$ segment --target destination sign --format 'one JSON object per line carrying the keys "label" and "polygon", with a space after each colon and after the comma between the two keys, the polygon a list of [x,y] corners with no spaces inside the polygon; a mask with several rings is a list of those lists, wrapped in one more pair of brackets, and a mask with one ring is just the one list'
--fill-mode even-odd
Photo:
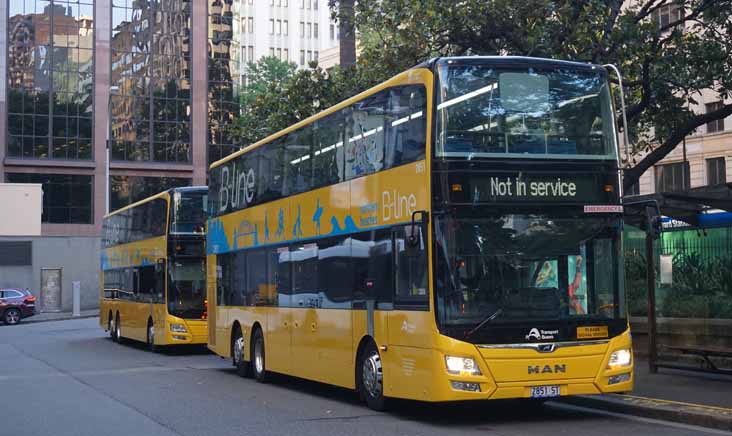
{"label": "destination sign", "polygon": [[[614,203],[613,196],[614,187],[608,192],[606,187],[607,183],[602,175],[533,174],[522,172],[523,173],[461,177],[463,183],[453,183],[453,190],[452,200],[457,202],[460,197],[471,202],[553,202],[582,203],[590,204],[601,202],[608,204]],[[457,189],[464,192],[455,196]]]}

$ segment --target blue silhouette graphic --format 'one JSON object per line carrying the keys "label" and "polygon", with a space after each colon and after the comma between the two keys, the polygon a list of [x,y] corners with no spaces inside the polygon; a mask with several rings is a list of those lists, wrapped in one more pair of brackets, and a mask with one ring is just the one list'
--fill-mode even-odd
{"label": "blue silhouette graphic", "polygon": [[278,212],[278,226],[276,231],[276,235],[275,235],[277,239],[281,239],[283,235],[284,231],[284,213],[282,208],[280,208]]}
{"label": "blue silhouette graphic", "polygon": [[320,202],[319,198],[317,198],[316,209],[312,219],[315,223],[316,229],[316,235],[320,235],[321,224],[321,220],[324,209],[320,206]]}
{"label": "blue silhouette graphic", "polygon": [[264,229],[264,239],[265,241],[269,241],[269,233],[268,218],[268,214],[266,210],[265,210]]}
{"label": "blue silhouette graphic", "polygon": [[207,234],[207,250],[209,254],[216,254],[228,252],[230,249],[223,223],[220,219],[209,220],[209,230]]}
{"label": "blue silhouette graphic", "polygon": [[295,222],[293,226],[293,228],[292,232],[293,238],[297,238],[302,237],[301,218],[301,208],[299,204],[298,203],[297,210],[297,214]]}
{"label": "blue silhouette graphic", "polygon": [[357,232],[359,229],[350,215],[346,215],[344,219],[344,225],[345,226],[341,227],[336,217],[334,216],[331,217],[332,230],[331,234],[336,235]]}

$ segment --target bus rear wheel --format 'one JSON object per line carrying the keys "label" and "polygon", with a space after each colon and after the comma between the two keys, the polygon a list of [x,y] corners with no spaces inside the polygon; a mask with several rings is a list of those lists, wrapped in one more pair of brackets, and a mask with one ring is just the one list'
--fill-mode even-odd
{"label": "bus rear wheel", "polygon": [[113,341],[117,342],[121,342],[121,331],[120,318],[119,313],[117,313],[114,320],[112,336]]}
{"label": "bus rear wheel", "polygon": [[384,411],[387,407],[387,403],[383,391],[383,370],[379,353],[374,343],[369,343],[360,355],[358,366],[358,387],[360,396],[364,399],[369,408],[378,411]]}
{"label": "bus rear wheel", "polygon": [[232,336],[232,364],[236,368],[238,376],[247,377],[251,376],[251,364],[244,359],[244,339],[240,328],[237,325]]}
{"label": "bus rear wheel", "polygon": [[256,329],[252,335],[252,370],[254,378],[259,382],[263,383],[268,381],[269,375],[266,369],[265,350],[265,346],[264,337],[261,329]]}

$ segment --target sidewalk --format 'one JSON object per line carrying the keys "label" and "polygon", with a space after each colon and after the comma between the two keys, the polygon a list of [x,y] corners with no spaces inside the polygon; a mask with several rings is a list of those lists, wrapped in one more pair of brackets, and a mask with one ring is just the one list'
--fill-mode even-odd
{"label": "sidewalk", "polygon": [[88,310],[82,310],[79,317],[74,317],[71,312],[46,313],[42,313],[36,314],[28,318],[23,318],[20,324],[41,322],[50,321],[58,321],[72,319],[90,318],[99,316],[99,309],[92,309]]}
{"label": "sidewalk", "polygon": [[562,399],[568,403],[581,406],[601,409],[640,416],[732,431],[732,376],[658,368],[658,374],[650,374],[647,360],[637,359],[635,366],[635,387],[633,392],[624,395],[614,394],[598,396],[584,396]]}

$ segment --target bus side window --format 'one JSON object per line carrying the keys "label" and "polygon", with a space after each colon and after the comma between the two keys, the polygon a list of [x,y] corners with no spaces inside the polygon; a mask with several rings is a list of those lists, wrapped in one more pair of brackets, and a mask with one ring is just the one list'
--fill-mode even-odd
{"label": "bus side window", "polygon": [[421,310],[427,310],[429,306],[427,259],[427,242],[420,227],[419,232],[417,254],[409,255],[406,247],[407,241],[406,227],[399,227],[395,234],[395,241],[396,253],[395,257],[396,269],[395,273],[396,279],[395,305]]}
{"label": "bus side window", "polygon": [[389,105],[386,117],[386,139],[385,143],[386,163],[387,168],[395,167],[400,165],[418,160],[424,159],[426,148],[426,95],[424,86],[419,85],[390,88]]}
{"label": "bus side window", "polygon": [[377,308],[386,309],[390,308],[393,300],[393,274],[392,245],[392,235],[390,230],[376,230],[358,234],[352,236],[352,256],[354,284],[354,300],[367,300],[374,299],[377,303]]}
{"label": "bus side window", "polygon": [[292,277],[290,255],[290,251],[288,247],[281,247],[276,249],[272,257],[277,256],[273,260],[276,273],[274,282],[276,287],[277,297],[277,306],[282,307],[290,307],[291,305],[292,284],[291,277]]}

